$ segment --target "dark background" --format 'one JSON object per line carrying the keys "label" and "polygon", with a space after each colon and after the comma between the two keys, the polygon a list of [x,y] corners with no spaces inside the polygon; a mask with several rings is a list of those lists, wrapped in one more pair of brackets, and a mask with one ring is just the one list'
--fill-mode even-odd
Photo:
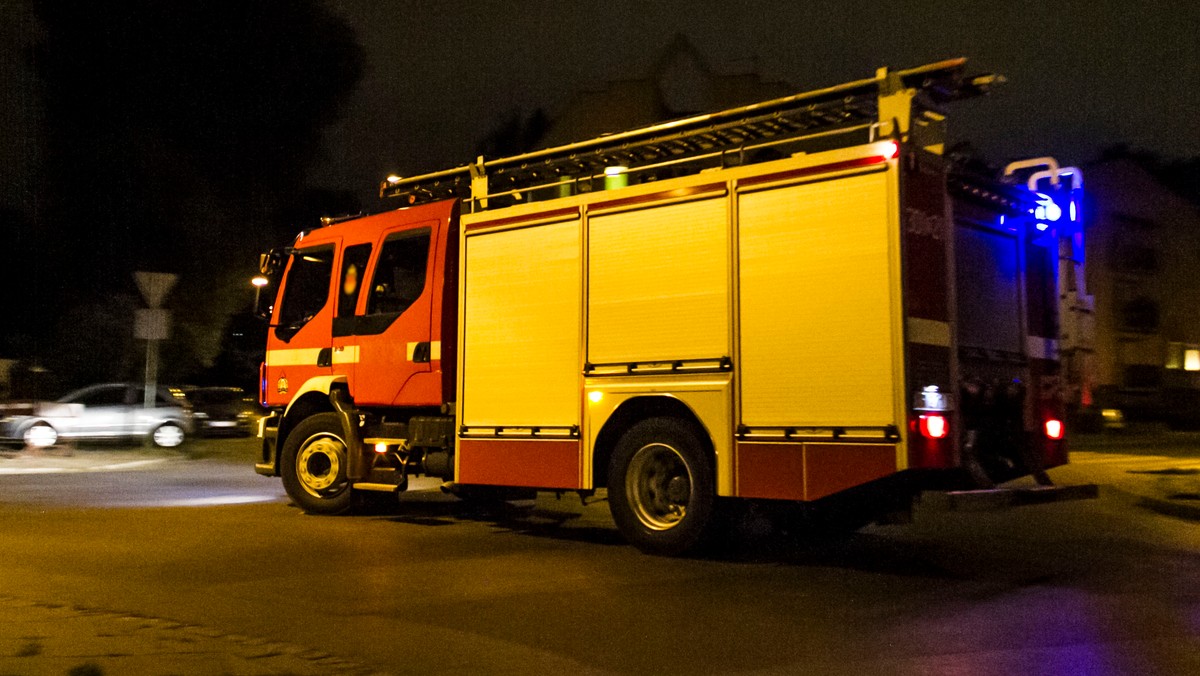
{"label": "dark background", "polygon": [[746,73],[796,92],[871,76],[880,65],[899,68],[966,55],[973,71],[1005,73],[1010,82],[987,100],[963,103],[955,112],[953,132],[994,162],[1052,154],[1065,164],[1085,165],[1105,153],[1134,153],[1152,164],[1184,193],[1196,194],[1200,107],[1200,4],[1192,2],[845,2],[805,3],[685,1],[578,3],[556,1],[443,3],[354,0],[202,0],[186,3],[122,0],[84,4],[47,0],[0,0],[0,227],[5,239],[0,275],[5,313],[0,325],[0,358],[15,359],[31,395],[98,380],[138,377],[145,346],[132,338],[132,312],[143,305],[131,278],[134,270],[168,271],[181,276],[167,303],[174,314],[174,335],[163,346],[163,380],[254,384],[263,328],[244,316],[258,251],[284,243],[321,215],[390,208],[373,197],[378,183],[387,173],[411,174],[464,164],[482,150],[523,150],[548,126],[581,96],[648,73],[672,41],[685,40],[715,73]]}

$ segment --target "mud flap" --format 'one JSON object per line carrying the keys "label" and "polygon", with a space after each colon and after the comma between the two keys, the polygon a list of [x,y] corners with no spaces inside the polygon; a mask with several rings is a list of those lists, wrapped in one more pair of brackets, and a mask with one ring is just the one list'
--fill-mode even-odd
{"label": "mud flap", "polygon": [[255,463],[255,470],[258,474],[266,476],[279,476],[278,465],[278,449],[277,445],[279,428],[282,416],[277,413],[273,413],[259,419],[257,437],[261,440],[260,447],[260,462]]}
{"label": "mud flap", "polygon": [[994,511],[1016,507],[1066,501],[1094,499],[1098,498],[1099,488],[1094,484],[1080,484],[1082,485],[1055,486],[1012,487],[957,491],[924,491],[919,496],[915,506],[924,511],[946,512],[951,511]]}

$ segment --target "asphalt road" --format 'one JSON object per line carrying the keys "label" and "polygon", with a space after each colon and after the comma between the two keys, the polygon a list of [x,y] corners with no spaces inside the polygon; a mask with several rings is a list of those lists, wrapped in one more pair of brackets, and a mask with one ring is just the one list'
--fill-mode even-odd
{"label": "asphalt road", "polygon": [[[187,457],[154,452],[146,465],[101,471],[0,475],[0,598],[178,623],[249,641],[285,643],[337,661],[347,673],[1101,674],[1200,674],[1200,526],[1152,513],[1117,497],[980,514],[920,514],[912,525],[872,527],[838,541],[808,542],[754,524],[735,550],[715,558],[667,559],[645,556],[621,542],[602,503],[581,506],[578,497],[545,495],[501,513],[480,512],[437,492],[431,484],[404,496],[398,508],[360,517],[307,517],[289,504],[278,482],[253,474],[251,439],[204,443]],[[62,673],[19,669],[34,662],[0,654],[0,673]],[[237,673],[215,662],[193,673]]]}

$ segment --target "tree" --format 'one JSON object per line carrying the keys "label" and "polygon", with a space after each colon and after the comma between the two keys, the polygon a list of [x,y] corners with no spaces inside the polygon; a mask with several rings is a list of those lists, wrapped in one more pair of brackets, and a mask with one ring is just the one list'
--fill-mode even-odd
{"label": "tree", "polygon": [[132,292],[131,272],[141,269],[177,272],[181,279],[169,302],[176,316],[177,335],[190,338],[167,352],[182,362],[166,366],[178,372],[202,368],[215,356],[225,319],[244,304],[241,285],[254,272],[256,252],[284,238],[295,225],[284,220],[305,190],[305,172],[319,152],[322,129],[336,120],[363,71],[363,53],[349,27],[315,0],[212,0],[183,3],[131,0],[90,3],[30,0],[44,33],[33,57],[45,97],[45,206],[37,225],[47,245],[42,255],[54,264],[53,304],[61,306],[102,304],[115,293]]}
{"label": "tree", "polygon": [[520,110],[512,110],[506,118],[488,133],[476,146],[476,154],[489,158],[497,158],[517,155],[529,152],[537,148],[549,129],[550,121],[542,108],[537,108],[526,117]]}

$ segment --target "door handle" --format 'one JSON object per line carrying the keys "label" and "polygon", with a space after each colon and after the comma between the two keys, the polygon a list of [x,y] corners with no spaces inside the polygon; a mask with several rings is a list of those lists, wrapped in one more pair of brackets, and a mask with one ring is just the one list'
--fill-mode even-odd
{"label": "door handle", "polygon": [[417,342],[414,348],[412,361],[415,363],[429,363],[431,360],[431,343],[428,341]]}

